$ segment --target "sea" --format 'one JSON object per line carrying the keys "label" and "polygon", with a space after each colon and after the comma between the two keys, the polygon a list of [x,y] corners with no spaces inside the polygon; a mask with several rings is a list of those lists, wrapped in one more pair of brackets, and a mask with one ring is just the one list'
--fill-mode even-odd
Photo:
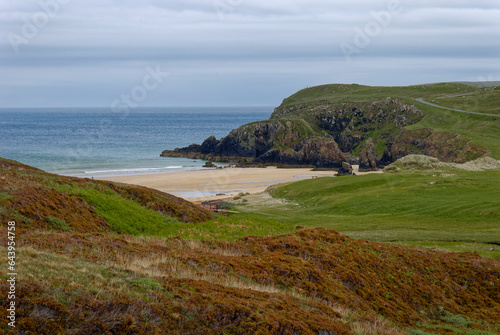
{"label": "sea", "polygon": [[127,113],[116,113],[104,108],[0,108],[0,157],[15,160],[51,173],[69,176],[86,177],[102,177],[196,170],[202,169],[205,161],[181,158],[173,158],[159,157],[163,150],[184,147],[194,143],[200,144],[208,137],[213,135],[218,139],[225,136],[232,130],[244,124],[255,121],[269,119],[274,107],[263,107],[159,107],[137,108]]}

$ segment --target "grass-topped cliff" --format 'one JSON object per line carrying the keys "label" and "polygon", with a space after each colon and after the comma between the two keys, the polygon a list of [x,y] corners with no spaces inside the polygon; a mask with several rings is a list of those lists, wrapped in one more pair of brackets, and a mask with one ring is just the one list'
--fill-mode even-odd
{"label": "grass-topped cliff", "polygon": [[[324,228],[298,229],[296,223],[306,226],[317,216],[322,216],[332,199],[320,204],[320,210],[314,212],[303,200],[296,212],[299,220],[281,221],[277,212],[264,218],[259,214],[239,214],[228,217],[214,216],[191,204],[170,195],[144,188],[54,175],[9,160],[0,160],[0,211],[3,236],[7,236],[7,221],[16,221],[16,329],[7,326],[7,267],[0,267],[0,332],[8,334],[266,334],[495,334],[500,332],[500,299],[497,289],[500,285],[500,262],[472,254],[459,254],[357,240]],[[335,188],[346,196],[359,185],[348,181],[352,178],[332,178],[343,185],[331,185],[324,180],[313,188],[323,196],[328,188]],[[465,189],[481,188],[488,193],[489,186],[467,176],[451,177]],[[481,208],[471,203],[470,210],[482,210],[486,216],[493,215],[486,200],[476,199],[472,203],[484,202]],[[7,240],[2,237],[0,248],[1,263],[7,264]],[[364,180],[368,190],[383,187],[385,183]],[[423,177],[415,190],[425,191],[428,177]],[[291,190],[278,191],[296,198]],[[395,178],[393,186],[405,181]],[[439,182],[437,187],[453,185]]]}
{"label": "grass-topped cliff", "polygon": [[496,86],[482,87],[456,83],[443,83],[402,87],[375,87],[356,85],[326,85],[304,89],[285,99],[268,120],[249,124],[234,130],[227,136],[219,140],[211,137],[202,144],[163,152],[162,156],[185,156],[215,160],[236,160],[240,158],[259,163],[277,163],[293,165],[314,165],[318,167],[340,167],[343,161],[357,163],[359,158],[362,168],[372,169],[387,165],[409,154],[424,154],[438,158],[443,161],[461,163],[489,155],[500,159],[500,145],[495,136],[500,132],[500,91]]}
{"label": "grass-topped cliff", "polygon": [[[353,84],[332,84],[313,87],[304,89],[283,100],[283,102],[278,109],[288,108],[287,107],[320,102],[325,102],[334,104],[343,103],[364,102],[380,100],[389,97],[406,99],[410,103],[419,98],[447,107],[452,108],[468,110],[474,112],[496,114],[500,115],[500,108],[497,103],[500,98],[499,89],[494,85],[490,87],[480,87],[459,83],[440,83],[436,84],[429,84],[397,87],[377,86],[369,86]],[[443,103],[449,101],[451,103]]]}

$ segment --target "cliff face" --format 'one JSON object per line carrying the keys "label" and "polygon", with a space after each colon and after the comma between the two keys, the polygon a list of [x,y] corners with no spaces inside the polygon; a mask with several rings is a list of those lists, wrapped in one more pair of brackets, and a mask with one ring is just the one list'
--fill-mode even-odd
{"label": "cliff face", "polygon": [[392,141],[387,143],[386,147],[380,161],[380,165],[386,165],[410,154],[422,154],[437,158],[443,162],[464,163],[481,157],[489,153],[486,148],[471,144],[469,140],[459,135],[446,132],[436,132],[427,128],[405,131],[398,136]]}
{"label": "cliff face", "polygon": [[359,161],[359,169],[366,170],[375,170],[377,169],[377,165],[376,160],[377,162],[375,147],[372,139],[370,137],[363,145],[362,151],[360,152]]}
{"label": "cliff face", "polygon": [[[360,157],[362,169],[376,169],[377,164],[376,153],[376,147],[379,148],[379,157],[381,157],[385,141],[394,141],[397,136],[404,132],[404,127],[415,123],[423,118],[424,114],[413,105],[409,105],[397,99],[387,98],[387,99],[365,103],[351,103],[333,104],[325,102],[321,102],[276,108],[270,119],[277,119],[287,117],[302,118],[308,121],[318,132],[327,134],[333,138],[342,152],[357,155],[362,153],[365,155]],[[370,159],[366,156],[369,152],[364,152],[367,139],[371,139],[369,151]],[[369,166],[367,159],[372,161]]]}
{"label": "cliff face", "polygon": [[480,157],[489,152],[484,148],[470,145],[467,140],[455,134],[435,132],[429,129],[411,131],[403,129],[420,121],[424,116],[423,112],[414,106],[397,99],[387,98],[371,102],[334,104],[320,101],[312,103],[278,107],[267,121],[250,123],[232,131],[229,135],[219,140],[212,136],[208,138],[200,145],[194,144],[188,147],[164,151],[161,156],[197,158],[219,161],[241,160],[254,163],[272,163],[290,165],[313,165],[320,168],[340,168],[346,160],[346,156],[359,155],[360,167],[364,169],[375,169],[391,163],[405,155],[416,153],[429,155],[448,162],[462,162]]}
{"label": "cliff face", "polygon": [[337,144],[333,139],[312,137],[314,138],[303,140],[297,143],[293,146],[282,148],[274,148],[268,151],[263,155],[256,158],[255,161],[261,163],[278,163],[286,165],[313,165],[320,168],[337,168],[341,167],[346,158],[344,153],[339,148]]}

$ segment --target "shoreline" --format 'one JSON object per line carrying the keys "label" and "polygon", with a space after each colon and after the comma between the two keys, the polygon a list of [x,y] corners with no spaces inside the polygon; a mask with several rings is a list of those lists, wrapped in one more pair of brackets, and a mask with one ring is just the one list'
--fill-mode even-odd
{"label": "shoreline", "polygon": [[[314,171],[310,168],[295,168],[287,169],[272,167],[265,168],[231,168],[198,170],[194,171],[172,172],[152,174],[143,174],[109,177],[100,177],[96,179],[135,185],[143,186],[175,195],[189,201],[194,202],[225,199],[236,196],[240,193],[247,193],[254,194],[263,192],[269,187],[273,185],[321,177],[334,177],[335,171]],[[359,173],[356,165],[353,171],[358,175],[370,173],[382,173],[382,171],[366,172]]]}

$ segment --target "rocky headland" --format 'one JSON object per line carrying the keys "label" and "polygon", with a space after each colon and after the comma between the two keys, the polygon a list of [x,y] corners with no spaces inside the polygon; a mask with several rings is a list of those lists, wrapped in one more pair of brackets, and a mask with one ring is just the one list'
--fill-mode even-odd
{"label": "rocky headland", "polygon": [[269,120],[250,123],[232,131],[225,137],[218,140],[213,135],[200,144],[194,144],[184,148],[163,151],[161,157],[183,157],[223,162],[237,162],[241,165],[253,165],[258,164],[305,165],[320,168],[343,168],[343,163],[359,164],[361,170],[376,170],[394,162],[398,159],[410,154],[422,154],[435,157],[444,162],[463,163],[489,154],[486,148],[471,144],[470,140],[462,136],[447,132],[437,132],[428,128],[407,131],[406,127],[417,123],[425,117],[424,112],[413,105],[396,98],[387,98],[367,102],[345,103],[334,103],[326,101],[318,101],[310,103],[286,104],[287,98],[282,105],[275,109]]}

